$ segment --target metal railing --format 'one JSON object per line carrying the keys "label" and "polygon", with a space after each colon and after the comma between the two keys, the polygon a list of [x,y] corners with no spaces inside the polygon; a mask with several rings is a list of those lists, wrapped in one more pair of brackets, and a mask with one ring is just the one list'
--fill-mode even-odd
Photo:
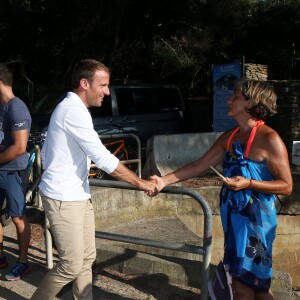
{"label": "metal railing", "polygon": [[[208,285],[211,256],[212,232],[212,213],[209,205],[205,198],[193,190],[182,187],[174,186],[164,187],[161,193],[176,194],[186,195],[192,198],[201,206],[204,215],[203,228],[203,245],[201,246],[185,244],[180,243],[154,240],[147,239],[98,231],[95,232],[95,237],[98,238],[111,240],[128,243],[155,247],[189,253],[198,254],[203,256],[201,275],[201,300],[208,299],[207,283]],[[42,172],[40,152],[40,148],[36,145],[29,150],[29,158],[32,153],[36,153],[36,164],[35,166],[37,175],[29,187],[26,196],[27,201],[31,197],[32,193],[37,187]],[[124,164],[138,163],[138,175],[141,176],[141,143],[137,136],[133,134],[116,134],[112,135],[99,135],[99,138],[135,138],[137,145],[137,159],[122,161]],[[89,181],[91,186],[105,187],[132,190],[140,190],[136,187],[124,182],[94,179],[90,178]],[[53,268],[52,238],[48,219],[45,216],[45,235],[46,257],[46,264],[49,269]],[[38,208],[42,207],[39,195]]]}
{"label": "metal railing", "polygon": [[[191,253],[203,255],[201,275],[201,299],[206,300],[208,297],[208,292],[207,288],[209,277],[211,256],[212,234],[212,211],[206,199],[196,192],[196,191],[182,187],[174,186],[170,186],[164,188],[160,193],[177,194],[186,195],[191,197],[201,206],[204,215],[203,234],[203,245],[199,246],[179,243],[145,239],[129,236],[97,231],[95,233],[96,238],[106,239],[128,243],[142,245]],[[104,180],[90,179],[90,186],[105,187],[132,190],[140,190],[134,186],[123,182]],[[52,251],[52,242],[51,235],[49,231],[49,227],[46,222],[46,230],[45,234],[46,238],[46,248],[47,266],[52,269],[53,266]]]}

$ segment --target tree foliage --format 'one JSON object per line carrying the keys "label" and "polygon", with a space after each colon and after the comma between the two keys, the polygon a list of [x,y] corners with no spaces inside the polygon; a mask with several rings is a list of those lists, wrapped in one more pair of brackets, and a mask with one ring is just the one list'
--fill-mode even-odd
{"label": "tree foliage", "polygon": [[63,1],[45,0],[0,0],[0,61],[18,62],[26,74],[37,86],[44,85],[48,88],[65,84],[71,67],[78,59],[88,57],[100,60],[112,68],[112,81],[130,81],[176,83],[193,95],[209,94],[211,68],[213,64],[230,62],[244,58],[248,62],[268,65],[270,79],[289,79],[291,75],[292,44],[300,48],[300,3],[292,0],[283,1],[217,0],[202,1],[190,0],[150,0],[146,1],[130,0],[67,0]]}

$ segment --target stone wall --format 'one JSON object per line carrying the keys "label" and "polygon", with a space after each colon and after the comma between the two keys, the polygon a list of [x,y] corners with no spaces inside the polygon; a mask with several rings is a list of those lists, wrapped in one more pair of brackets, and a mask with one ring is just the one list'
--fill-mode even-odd
{"label": "stone wall", "polygon": [[244,66],[244,78],[248,79],[261,80],[266,81],[268,77],[268,72],[267,65],[255,64],[249,63],[245,63]]}
{"label": "stone wall", "polygon": [[[277,131],[282,138],[287,147],[290,161],[291,161],[293,140],[300,140],[300,81],[268,81],[273,84],[276,92],[278,96],[277,105],[277,109],[278,113],[270,120],[266,123]],[[299,172],[300,170],[299,166],[292,165],[292,172]]]}

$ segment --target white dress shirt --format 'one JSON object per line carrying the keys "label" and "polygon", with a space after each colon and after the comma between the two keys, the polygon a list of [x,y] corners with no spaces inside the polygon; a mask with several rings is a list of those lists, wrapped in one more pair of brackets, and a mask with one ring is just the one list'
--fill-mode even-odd
{"label": "white dress shirt", "polygon": [[97,167],[108,173],[113,172],[117,167],[119,160],[107,150],[100,140],[96,131],[94,130],[91,116],[87,108],[77,94],[69,92],[66,97],[56,108],[52,114],[46,138],[42,150],[42,159],[44,171],[39,186],[42,193],[47,196],[56,200],[67,201],[85,200],[91,198],[88,177],[91,160],[95,163]]}

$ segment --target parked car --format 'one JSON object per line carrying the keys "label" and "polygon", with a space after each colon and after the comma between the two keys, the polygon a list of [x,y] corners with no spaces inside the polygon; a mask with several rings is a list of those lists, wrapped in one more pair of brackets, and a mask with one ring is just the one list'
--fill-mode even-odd
{"label": "parked car", "polygon": [[[115,86],[110,86],[110,95],[105,97],[101,107],[94,107],[90,108],[95,130],[100,134],[132,133],[138,136],[142,144],[142,148],[146,146],[146,141],[153,135],[180,133],[184,132],[184,120],[183,115],[185,107],[182,95],[178,87],[174,85],[137,85]],[[32,125],[31,134],[41,133],[45,134],[48,126],[51,114],[56,106],[65,96],[67,92],[56,92],[48,94],[44,97],[31,109],[32,121]]]}

